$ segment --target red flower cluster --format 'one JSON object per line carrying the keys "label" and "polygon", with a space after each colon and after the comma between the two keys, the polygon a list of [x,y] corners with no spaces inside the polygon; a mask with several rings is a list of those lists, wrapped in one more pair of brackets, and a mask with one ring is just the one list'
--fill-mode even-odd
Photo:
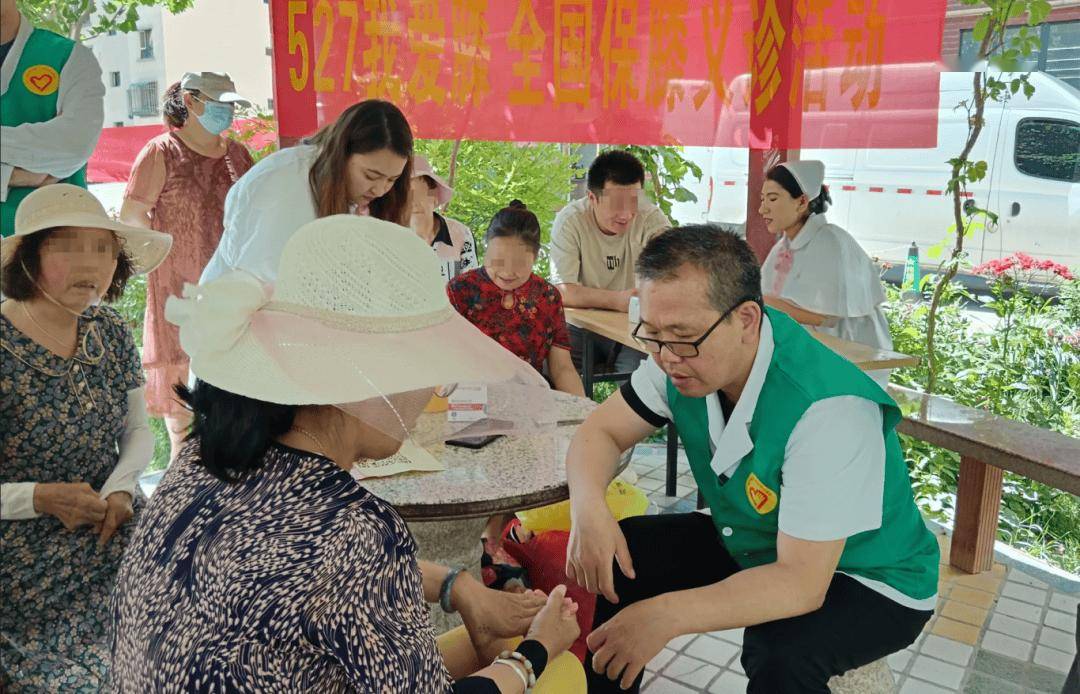
{"label": "red flower cluster", "polygon": [[1080,349],[1080,329],[1075,330],[1070,334],[1066,333],[1066,334],[1059,333],[1052,328],[1046,330],[1048,338],[1057,339],[1074,348]]}
{"label": "red flower cluster", "polygon": [[1067,266],[1048,259],[1044,260],[1038,260],[1023,252],[1018,252],[1006,257],[992,260],[974,267],[971,271],[975,274],[996,278],[1000,278],[1004,275],[1012,274],[1017,271],[1030,273],[1039,272],[1048,272],[1064,280],[1073,280],[1074,276]]}

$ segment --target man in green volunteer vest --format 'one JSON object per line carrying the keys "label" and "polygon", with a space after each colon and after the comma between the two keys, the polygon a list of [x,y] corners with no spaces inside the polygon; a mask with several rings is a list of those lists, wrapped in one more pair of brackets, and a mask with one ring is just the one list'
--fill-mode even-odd
{"label": "man in green volunteer vest", "polygon": [[[828,349],[782,312],[762,307],[759,265],[746,242],[709,224],[667,230],[650,240],[635,265],[642,313],[634,335],[650,357],[623,387],[592,413],[574,437],[567,460],[573,518],[566,574],[598,596],[587,669],[590,693],[640,687],[642,669],[671,639],[681,635],[745,628],[741,661],[752,693],[828,692],[828,679],[911,645],[934,612],[938,576],[938,545],[917,511],[895,429],[901,415],[894,401],[860,369]],[[711,514],[691,513],[638,517],[616,522],[603,501],[620,454],[672,420],[683,442],[693,476]]]}
{"label": "man in green volunteer vest", "polygon": [[102,131],[104,90],[100,67],[89,48],[54,33],[33,27],[17,10],[15,0],[0,0],[0,237],[13,234],[15,212],[22,199],[41,186],[66,181],[86,188],[86,164]]}

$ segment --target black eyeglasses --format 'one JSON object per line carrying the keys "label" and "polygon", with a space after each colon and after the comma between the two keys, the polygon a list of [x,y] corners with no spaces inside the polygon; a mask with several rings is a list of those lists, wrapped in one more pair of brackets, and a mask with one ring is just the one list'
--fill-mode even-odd
{"label": "black eyeglasses", "polygon": [[638,336],[638,332],[643,324],[639,322],[632,333],[634,340],[647,352],[651,354],[659,354],[665,346],[675,356],[682,358],[693,358],[699,355],[699,347],[711,334],[719,324],[723,322],[731,313],[743,304],[750,301],[760,304],[761,300],[756,296],[748,296],[739,300],[719,317],[699,338],[693,341],[668,341]]}

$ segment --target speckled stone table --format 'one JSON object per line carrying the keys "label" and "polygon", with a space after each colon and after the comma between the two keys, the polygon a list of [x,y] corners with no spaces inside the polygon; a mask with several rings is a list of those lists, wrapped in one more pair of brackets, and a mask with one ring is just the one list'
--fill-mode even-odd
{"label": "speckled stone table", "polygon": [[[568,499],[568,489],[565,472],[565,458],[573,433],[596,404],[587,399],[556,393],[558,426],[551,433],[501,438],[479,450],[440,445],[431,446],[427,449],[447,466],[445,471],[408,473],[391,477],[366,479],[361,483],[369,490],[392,504],[408,524],[418,544],[421,558],[450,566],[461,565],[479,579],[481,550],[480,537],[487,518],[493,515],[535,508]],[[432,621],[438,634],[461,623],[456,615],[445,615],[438,607],[432,607]]]}

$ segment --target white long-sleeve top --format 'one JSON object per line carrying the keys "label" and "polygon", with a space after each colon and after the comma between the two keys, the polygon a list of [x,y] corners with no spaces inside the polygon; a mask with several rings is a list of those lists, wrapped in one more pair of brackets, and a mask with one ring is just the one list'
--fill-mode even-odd
{"label": "white long-sleeve top", "polygon": [[[114,492],[125,491],[134,496],[139,477],[154,455],[154,438],[149,426],[143,387],[139,387],[127,392],[128,409],[123,433],[119,441],[119,461],[99,492],[100,498],[105,499]],[[35,511],[33,503],[35,480],[0,484],[0,520],[19,520],[36,518],[42,515]]]}
{"label": "white long-sleeve top", "polygon": [[[63,179],[75,173],[88,161],[96,146],[103,125],[105,88],[99,63],[89,48],[78,42],[61,71],[57,102],[57,116],[51,120],[14,126],[0,126],[0,201],[6,200],[13,169],[18,168]],[[0,99],[7,92],[26,43],[34,28],[26,18],[20,16],[20,25],[12,46],[0,69]]]}

